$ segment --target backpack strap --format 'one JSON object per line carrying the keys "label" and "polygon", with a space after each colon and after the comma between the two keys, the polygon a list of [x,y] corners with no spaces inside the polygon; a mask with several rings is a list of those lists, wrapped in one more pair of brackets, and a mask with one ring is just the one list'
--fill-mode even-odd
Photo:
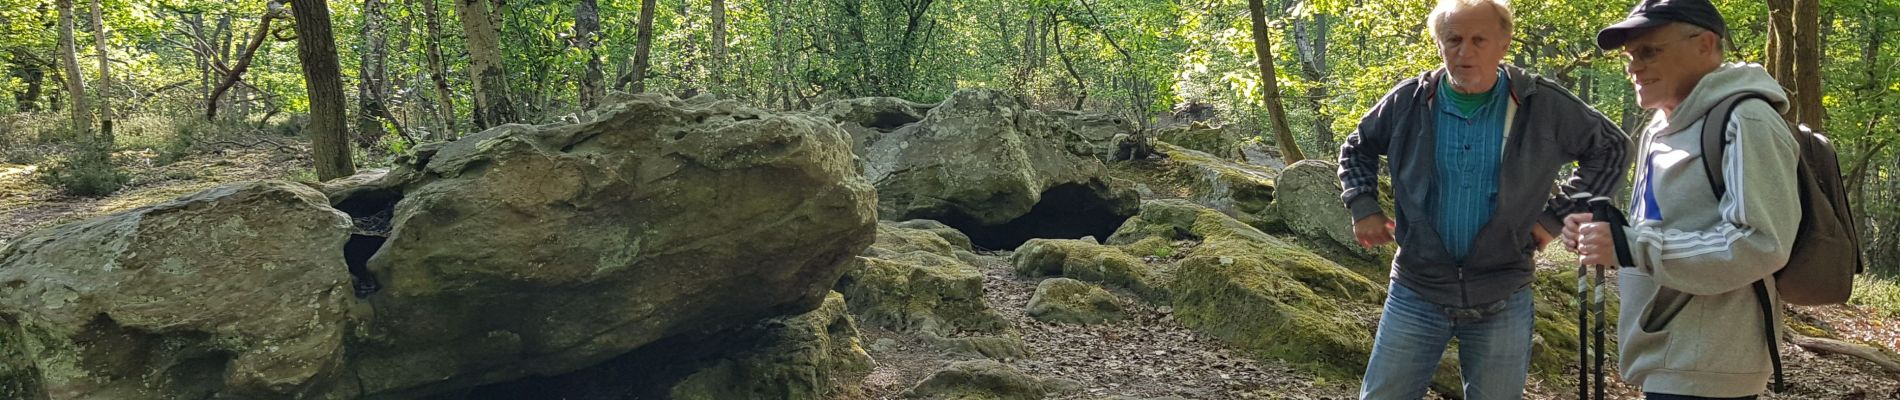
{"label": "backpack strap", "polygon": [[1764,318],[1764,331],[1768,346],[1773,368],[1773,383],[1770,388],[1773,393],[1781,393],[1786,389],[1783,374],[1783,367],[1778,345],[1777,332],[1774,322],[1773,306],[1764,279],[1753,284]]}
{"label": "backpack strap", "polygon": [[[1726,128],[1736,107],[1743,101],[1754,99],[1767,101],[1766,97],[1758,93],[1747,92],[1726,97],[1705,115],[1701,136],[1703,165],[1715,198],[1719,199],[1723,197],[1726,191],[1725,175],[1722,171],[1724,163],[1727,140]],[[1774,307],[1764,279],[1753,284],[1763,316],[1764,333],[1771,358],[1774,381],[1770,388],[1772,392],[1779,393],[1785,390],[1782,361],[1780,356],[1777,330],[1774,321]]]}
{"label": "backpack strap", "polygon": [[1768,100],[1761,93],[1745,92],[1724,98],[1705,115],[1701,134],[1703,165],[1715,197],[1721,199],[1726,191],[1725,176],[1722,171],[1727,141],[1726,128],[1735,108],[1743,101],[1751,99]]}

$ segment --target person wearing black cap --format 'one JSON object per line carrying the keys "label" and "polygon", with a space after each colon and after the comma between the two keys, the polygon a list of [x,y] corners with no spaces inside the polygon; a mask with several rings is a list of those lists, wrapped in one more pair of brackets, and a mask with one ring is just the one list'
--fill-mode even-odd
{"label": "person wearing black cap", "polygon": [[[1782,87],[1757,64],[1726,62],[1722,44],[1729,31],[1720,14],[1708,0],[1648,0],[1635,7],[1628,18],[1598,32],[1598,46],[1607,50],[1620,49],[1629,62],[1626,70],[1643,108],[1657,111],[1642,133],[1628,226],[1611,226],[1583,214],[1567,216],[1563,241],[1589,265],[1619,265],[1618,282],[1622,312],[1618,321],[1619,363],[1625,382],[1642,388],[1648,399],[1753,398],[1763,391],[1773,372],[1765,330],[1780,326],[1779,314],[1766,321],[1753,283],[1766,280],[1770,301],[1776,303],[1773,274],[1788,261],[1801,216],[1796,188],[1797,142],[1778,112],[1788,105]],[[1712,118],[1724,119],[1720,170],[1703,166],[1703,126]],[[1723,108],[1717,105],[1742,94],[1758,96]],[[1719,190],[1708,177],[1719,172],[1726,184]]]}
{"label": "person wearing black cap", "polygon": [[[1400,246],[1391,269],[1392,278],[1359,396],[1363,399],[1418,399],[1425,394],[1449,341],[1456,337],[1465,398],[1476,400],[1517,399],[1523,396],[1533,339],[1535,312],[1529,287],[1533,279],[1533,255],[1561,231],[1563,216],[1586,207],[1568,197],[1574,193],[1615,193],[1628,166],[1627,137],[1616,125],[1553,82],[1502,62],[1511,44],[1511,12],[1506,0],[1440,0],[1426,21],[1444,65],[1398,84],[1367,114],[1341,147],[1339,173],[1344,191],[1341,197],[1353,214],[1355,235],[1363,246],[1376,246],[1396,240]],[[1378,182],[1382,158],[1392,178],[1395,219],[1389,219],[1379,205]],[[1578,168],[1561,184],[1562,195],[1551,196],[1562,166],[1575,162]]]}

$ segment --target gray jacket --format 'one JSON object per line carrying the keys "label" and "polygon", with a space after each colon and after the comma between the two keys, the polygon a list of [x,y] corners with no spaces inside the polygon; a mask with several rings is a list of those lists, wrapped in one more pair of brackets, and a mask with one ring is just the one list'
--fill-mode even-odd
{"label": "gray jacket", "polygon": [[[1440,306],[1473,307],[1498,302],[1533,281],[1535,240],[1530,229],[1539,224],[1554,237],[1561,232],[1563,215],[1586,211],[1586,205],[1567,198],[1582,191],[1602,196],[1616,192],[1629,165],[1628,137],[1611,121],[1553,82],[1506,64],[1512,102],[1506,118],[1507,132],[1500,163],[1497,196],[1490,220],[1478,232],[1465,259],[1453,258],[1435,228],[1435,141],[1436,95],[1443,68],[1401,82],[1371,109],[1341,147],[1339,173],[1344,189],[1342,197],[1356,221],[1380,211],[1377,178],[1381,156],[1385,157],[1392,183],[1399,250],[1392,265],[1392,278]],[[1562,167],[1576,161],[1575,173],[1561,181],[1554,181]],[[1553,186],[1559,186],[1562,194],[1553,195]]]}

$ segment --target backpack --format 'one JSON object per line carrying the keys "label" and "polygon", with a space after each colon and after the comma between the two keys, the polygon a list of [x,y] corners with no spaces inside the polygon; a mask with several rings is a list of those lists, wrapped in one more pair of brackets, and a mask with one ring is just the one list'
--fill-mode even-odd
{"label": "backpack", "polygon": [[[1843,185],[1836,152],[1825,136],[1801,125],[1792,130],[1798,144],[1797,181],[1802,217],[1788,263],[1775,274],[1778,293],[1783,302],[1800,305],[1823,305],[1844,303],[1851,295],[1854,275],[1863,271],[1864,265],[1854,216]],[[1767,101],[1761,94],[1749,92],[1730,96],[1717,104],[1704,122],[1701,138],[1705,171],[1718,200],[1724,195],[1726,187],[1721,171],[1727,141],[1725,130],[1735,108],[1740,102],[1752,99]],[[1764,324],[1774,368],[1774,392],[1785,389],[1773,314],[1764,280],[1753,284],[1764,316],[1769,322]]]}
{"label": "backpack", "polygon": [[[1864,269],[1854,217],[1842,181],[1836,152],[1825,136],[1814,132],[1804,124],[1795,129],[1794,135],[1800,147],[1797,171],[1802,218],[1787,266],[1775,273],[1780,298],[1787,303],[1801,305],[1823,305],[1844,303],[1851,295],[1853,276]],[[1712,109],[1724,111],[1710,114],[1703,127],[1702,140],[1704,167],[1716,197],[1721,198],[1725,192],[1724,176],[1721,172],[1726,144],[1725,128],[1735,107],[1747,99],[1767,99],[1756,93],[1744,93],[1728,97]]]}

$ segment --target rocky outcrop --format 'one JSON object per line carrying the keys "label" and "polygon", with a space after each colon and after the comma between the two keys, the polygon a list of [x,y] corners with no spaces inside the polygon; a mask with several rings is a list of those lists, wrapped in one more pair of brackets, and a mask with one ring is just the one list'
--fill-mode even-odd
{"label": "rocky outcrop", "polygon": [[832,122],[804,115],[775,114],[708,97],[685,101],[657,95],[632,95],[587,113],[586,119],[541,126],[505,125],[446,144],[422,146],[391,169],[318,185],[328,196],[287,182],[226,186],[158,206],[36,233],[7,248],[0,260],[0,337],[0,362],[0,397],[104,398],[415,398],[536,376],[562,375],[631,353],[690,360],[706,355],[648,349],[709,332],[734,331],[771,318],[814,310],[875,237],[875,191],[855,172],[847,137]]}

